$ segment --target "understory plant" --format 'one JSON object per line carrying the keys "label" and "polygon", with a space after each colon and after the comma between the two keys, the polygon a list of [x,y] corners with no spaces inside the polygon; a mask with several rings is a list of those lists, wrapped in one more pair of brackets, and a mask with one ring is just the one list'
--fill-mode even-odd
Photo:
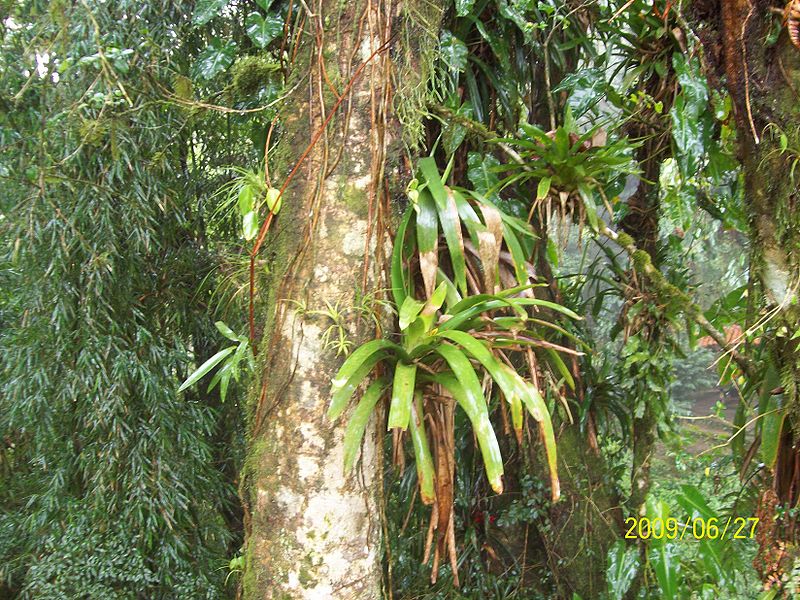
{"label": "understory plant", "polygon": [[[526,222],[510,215],[479,193],[447,186],[432,157],[419,160],[419,174],[409,187],[410,204],[397,230],[391,272],[393,298],[398,317],[399,339],[376,339],[354,349],[333,380],[329,418],[340,418],[355,392],[376,371],[384,373],[368,386],[350,417],[344,440],[346,469],[352,469],[370,415],[383,397],[390,395],[387,424],[397,443],[410,436],[414,452],[421,501],[433,506],[425,559],[427,563],[433,542],[433,530],[438,533],[433,566],[434,580],[440,557],[448,556],[455,575],[456,567],[453,511],[454,465],[454,414],[456,405],[467,415],[479,446],[488,482],[497,494],[503,491],[503,460],[490,413],[496,402],[518,442],[523,443],[525,410],[535,419],[547,458],[552,500],[560,498],[553,427],[545,398],[550,390],[575,384],[560,354],[581,354],[547,337],[572,338],[558,320],[581,318],[566,307],[537,297],[532,267],[524,258],[530,255],[534,236]],[[517,373],[527,369],[528,378]]]}

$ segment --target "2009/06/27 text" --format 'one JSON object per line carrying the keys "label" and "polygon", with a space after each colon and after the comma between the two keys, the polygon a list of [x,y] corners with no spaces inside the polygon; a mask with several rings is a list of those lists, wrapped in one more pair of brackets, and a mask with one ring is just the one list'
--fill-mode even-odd
{"label": "2009/06/27 text", "polygon": [[726,518],[702,518],[698,517],[684,519],[668,518],[628,517],[625,521],[626,530],[625,539],[683,539],[689,537],[696,539],[748,539],[755,536],[755,532],[759,519],[755,517],[746,518],[730,516]]}

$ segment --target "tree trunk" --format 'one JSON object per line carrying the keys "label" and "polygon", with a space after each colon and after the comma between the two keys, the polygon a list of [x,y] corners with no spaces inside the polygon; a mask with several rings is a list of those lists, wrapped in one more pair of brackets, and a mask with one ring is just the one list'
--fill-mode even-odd
{"label": "tree trunk", "polygon": [[280,151],[293,166],[332,110],[340,94],[348,95],[334,121],[309,154],[283,198],[283,207],[261,253],[270,255],[271,289],[260,291],[267,299],[266,336],[259,346],[263,365],[260,379],[253,387],[252,429],[249,453],[243,474],[247,532],[243,594],[246,599],[379,599],[381,590],[378,445],[375,425],[368,427],[362,447],[362,462],[349,477],[343,471],[343,437],[346,418],[333,423],[326,417],[331,380],[343,360],[333,343],[342,336],[355,346],[372,337],[371,318],[359,311],[367,306],[364,296],[378,289],[380,258],[370,259],[385,248],[385,240],[373,231],[382,175],[384,140],[380,121],[388,103],[385,85],[389,56],[379,52],[359,74],[358,69],[389,37],[380,4],[322,2],[308,16],[287,89],[294,89],[283,108],[285,130]]}
{"label": "tree trunk", "polygon": [[786,555],[785,561],[767,561],[778,541],[795,537],[791,515],[777,520],[765,517],[773,514],[776,501],[788,507],[795,505],[800,495],[800,455],[797,446],[797,433],[800,422],[800,404],[797,391],[800,384],[800,347],[794,335],[800,325],[800,313],[797,302],[797,288],[800,277],[800,218],[797,207],[800,196],[796,168],[800,159],[800,130],[797,125],[800,114],[800,50],[791,43],[785,25],[775,45],[766,45],[775,20],[780,18],[764,0],[721,0],[720,5],[700,3],[695,15],[709,24],[699,34],[706,50],[709,64],[725,82],[733,101],[739,151],[745,178],[745,194],[751,220],[750,240],[754,250],[751,269],[763,295],[763,304],[770,312],[770,319],[758,333],[762,340],[765,371],[770,363],[780,375],[780,387],[766,392],[773,396],[783,396],[778,405],[786,409],[787,418],[766,442],[777,446],[777,459],[771,470],[773,488],[764,490],[756,514],[766,516],[760,521],[768,524],[759,534],[760,551],[756,561],[759,565],[772,564],[771,570],[760,571],[763,578],[773,577],[777,580],[791,565],[793,552]]}

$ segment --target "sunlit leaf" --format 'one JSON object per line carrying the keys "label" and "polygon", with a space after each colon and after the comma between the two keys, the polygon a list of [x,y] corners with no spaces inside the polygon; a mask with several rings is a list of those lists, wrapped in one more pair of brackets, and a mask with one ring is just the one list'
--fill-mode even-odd
{"label": "sunlit leaf", "polygon": [[218,352],[206,361],[186,379],[180,387],[178,391],[183,391],[198,381],[209,372],[227,356],[236,350],[236,346],[231,346]]}

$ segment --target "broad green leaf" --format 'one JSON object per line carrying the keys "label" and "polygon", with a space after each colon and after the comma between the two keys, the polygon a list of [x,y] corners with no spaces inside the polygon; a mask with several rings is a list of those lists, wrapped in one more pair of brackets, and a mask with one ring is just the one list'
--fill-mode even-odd
{"label": "broad green leaf", "polygon": [[192,20],[195,25],[204,25],[217,15],[228,3],[228,0],[197,0],[193,13]]}
{"label": "broad green leaf", "polygon": [[195,383],[204,376],[227,356],[233,352],[236,348],[236,346],[230,346],[218,352],[206,361],[195,371],[188,377],[180,387],[178,391],[183,391]]}
{"label": "broad green leaf", "polygon": [[350,418],[344,436],[344,469],[346,473],[351,471],[361,444],[367,424],[375,406],[382,395],[388,383],[387,378],[380,378],[369,385]]}
{"label": "broad green leaf", "polygon": [[237,49],[236,45],[233,41],[223,44],[219,38],[215,38],[211,42],[198,56],[193,67],[193,75],[206,80],[210,80],[230,67],[234,60]]}
{"label": "broad green leaf", "polygon": [[637,573],[639,564],[638,549],[634,546],[627,546],[623,540],[617,540],[609,550],[608,555],[606,576],[609,600],[623,600]]}
{"label": "broad green leaf", "polygon": [[333,383],[331,390],[331,404],[328,411],[328,417],[332,420],[338,418],[345,409],[350,399],[358,386],[367,378],[374,368],[376,364],[387,357],[387,352],[379,350],[368,355],[364,360],[360,362],[355,370],[351,372],[345,381],[340,385]]}
{"label": "broad green leaf", "polygon": [[410,434],[415,455],[415,460],[420,490],[420,496],[423,503],[427,505],[433,504],[436,498],[435,489],[435,474],[433,460],[429,447],[425,427],[421,392],[415,392],[410,421]]}
{"label": "broad green leaf", "polygon": [[449,31],[445,29],[440,33],[440,55],[442,60],[449,69],[455,72],[461,72],[467,67],[468,51],[466,45]]}
{"label": "broad green leaf", "polygon": [[245,23],[247,34],[256,46],[262,49],[266,48],[272,41],[282,35],[284,27],[284,22],[283,18],[275,14],[271,14],[264,16],[257,12],[252,12],[247,17]]}
{"label": "broad green leaf", "polygon": [[[656,579],[661,592],[661,598],[668,600],[674,600],[678,595],[680,568],[679,552],[676,543],[668,541],[665,536],[659,539],[655,537],[651,538],[650,547],[648,551],[648,559],[656,575]],[[646,502],[646,513],[651,523],[656,519],[660,519],[662,523],[666,523],[669,517],[669,507],[663,502],[649,496]]]}
{"label": "broad green leaf", "polygon": [[238,206],[239,212],[242,217],[253,210],[254,206],[254,190],[250,184],[243,184],[240,188],[238,196]]}
{"label": "broad green leaf", "polygon": [[471,364],[462,351],[445,343],[437,347],[437,352],[445,359],[455,378],[442,377],[442,382],[448,389],[466,413],[472,424],[473,430],[478,440],[481,451],[488,480],[494,491],[499,494],[503,489],[502,477],[503,473],[503,465],[502,458],[494,431],[489,420],[488,410],[479,380]]}
{"label": "broad green leaf", "polygon": [[475,152],[468,153],[468,170],[467,175],[474,188],[475,192],[485,196],[491,193],[496,193],[500,186],[499,178],[496,172],[496,168],[500,166],[500,162],[494,155]]}
{"label": "broad green leaf", "polygon": [[415,320],[425,305],[425,304],[416,300],[412,297],[408,295],[399,309],[399,329],[402,331],[406,330],[411,323]]}
{"label": "broad green leaf", "polygon": [[415,388],[415,381],[417,368],[416,364],[406,364],[399,360],[395,366],[395,371],[392,389],[392,394],[388,418],[388,429],[397,428],[405,431],[408,427]]}
{"label": "broad green leaf", "polygon": [[251,210],[242,217],[242,230],[244,239],[249,241],[255,238],[259,230],[258,214],[255,210]]}
{"label": "broad green leaf", "polygon": [[473,7],[476,0],[456,0],[455,4],[456,8],[456,13],[458,17],[463,17],[469,14]]}
{"label": "broad green leaf", "polygon": [[267,190],[265,199],[269,210],[274,214],[277,215],[281,209],[282,201],[282,197],[279,189],[270,187]]}
{"label": "broad green leaf", "polygon": [[536,200],[542,200],[547,197],[549,193],[551,185],[551,177],[543,177],[539,182],[537,189],[537,193]]}

